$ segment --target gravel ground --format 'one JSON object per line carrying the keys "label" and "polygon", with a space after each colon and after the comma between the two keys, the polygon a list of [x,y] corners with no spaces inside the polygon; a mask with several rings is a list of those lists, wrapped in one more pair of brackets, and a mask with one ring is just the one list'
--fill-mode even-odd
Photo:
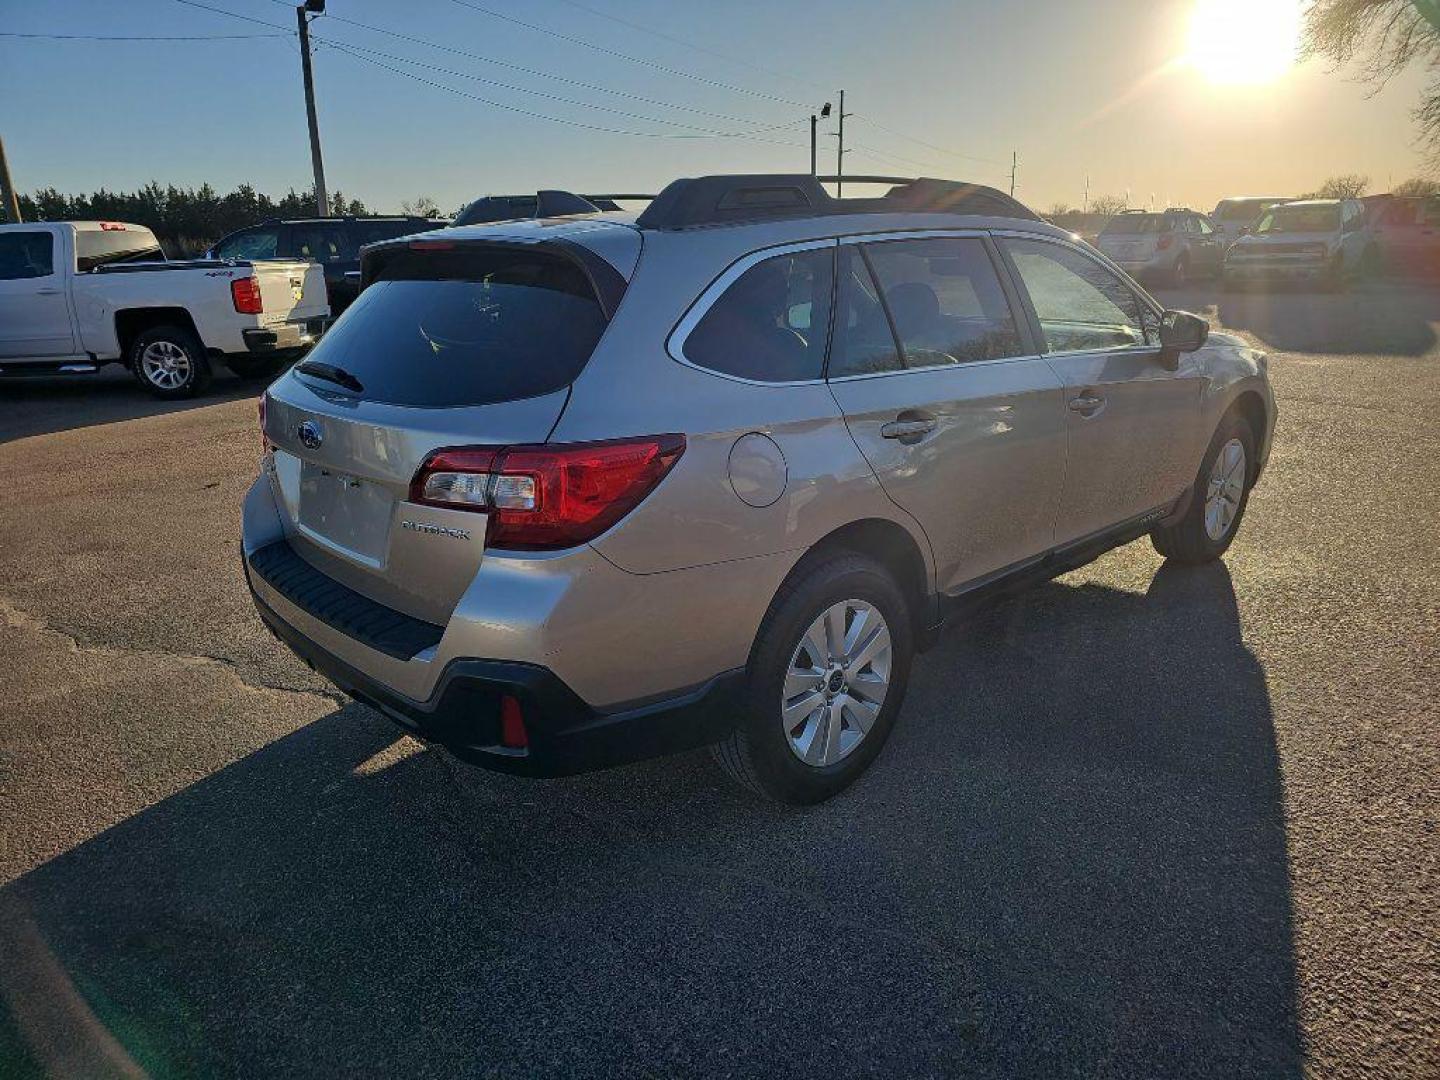
{"label": "gravel ground", "polygon": [[258,457],[253,389],[226,379],[202,402],[159,407],[122,376],[0,390],[0,1075],[312,1075],[1410,1077],[1440,1076],[1440,426],[1440,289],[1372,285],[1343,296],[1219,294],[1207,285],[1166,296],[1268,346],[1282,412],[1273,459],[1223,566],[1169,568],[1141,541],[958,626],[918,663],[902,721],[878,766],[842,798],[804,812],[767,807],[730,790],[703,752],[563,781],[528,781],[478,772],[404,738],[371,711],[344,701],[275,645],[252,614],[236,560],[239,504]]}

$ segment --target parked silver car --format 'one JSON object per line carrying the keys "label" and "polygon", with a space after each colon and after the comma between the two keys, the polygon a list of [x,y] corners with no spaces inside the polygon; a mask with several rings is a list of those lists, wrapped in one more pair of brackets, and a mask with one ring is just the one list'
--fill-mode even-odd
{"label": "parked silver car", "polygon": [[262,403],[263,467],[244,504],[243,560],[258,611],[277,636],[342,689],[472,763],[529,775],[560,775],[713,742],[720,762],[742,782],[781,801],[818,802],[847,786],[877,757],[900,711],[913,658],[942,625],[1002,590],[1056,575],[1147,533],[1164,556],[1193,563],[1217,558],[1230,545],[1269,453],[1275,413],[1264,355],[1183,312],[1165,311],[1113,265],[996,190],[935,180],[899,183],[883,198],[833,200],[811,176],[737,176],[676,180],[638,217],[613,213],[472,227],[380,244],[363,253],[364,291],[308,358],[269,387]]}
{"label": "parked silver car", "polygon": [[1261,216],[1250,230],[1230,247],[1224,259],[1223,284],[1229,289],[1248,282],[1290,282],[1311,283],[1327,288],[1341,288],[1346,282],[1379,272],[1380,252],[1364,206],[1359,199],[1319,199],[1290,202],[1273,207]]}
{"label": "parked silver car", "polygon": [[1191,277],[1216,276],[1220,271],[1225,245],[1212,223],[1203,215],[1185,208],[1172,208],[1162,212],[1127,210],[1110,218],[1098,236],[1096,246],[1130,274],[1142,280],[1149,280],[1176,287],[1183,286]]}

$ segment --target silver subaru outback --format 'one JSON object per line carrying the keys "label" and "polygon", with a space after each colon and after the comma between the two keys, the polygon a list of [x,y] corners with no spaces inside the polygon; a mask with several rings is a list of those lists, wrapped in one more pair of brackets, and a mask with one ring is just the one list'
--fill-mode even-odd
{"label": "silver subaru outback", "polygon": [[811,176],[758,175],[676,180],[638,216],[608,213],[461,228],[373,245],[363,254],[362,293],[307,359],[273,384],[262,399],[263,467],[244,504],[243,561],[259,614],[281,640],[344,691],[471,763],[539,777],[573,773],[706,744],[739,782],[788,803],[819,802],[846,787],[877,758],[901,709],[912,661],[943,625],[1000,591],[1056,575],[1148,533],[1161,555],[1188,563],[1216,559],[1229,547],[1269,453],[1276,411],[1263,355],[1184,312],[1166,311],[1108,261],[995,189],[933,180],[897,182],[884,197],[836,200]]}

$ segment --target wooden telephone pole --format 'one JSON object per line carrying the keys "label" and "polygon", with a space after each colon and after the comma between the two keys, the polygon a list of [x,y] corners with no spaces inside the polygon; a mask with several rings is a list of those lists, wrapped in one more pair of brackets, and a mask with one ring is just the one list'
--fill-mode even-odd
{"label": "wooden telephone pole", "polygon": [[4,211],[7,223],[20,223],[22,219],[20,213],[17,194],[13,185],[4,148],[3,138],[0,138],[0,206]]}

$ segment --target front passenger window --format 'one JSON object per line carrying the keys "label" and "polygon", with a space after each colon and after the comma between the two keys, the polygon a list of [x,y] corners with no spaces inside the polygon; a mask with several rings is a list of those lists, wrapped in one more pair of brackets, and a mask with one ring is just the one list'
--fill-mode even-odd
{"label": "front passenger window", "polygon": [[16,231],[0,235],[0,280],[20,280],[47,277],[54,273],[53,250],[54,246],[52,234],[43,231],[27,232]]}
{"label": "front passenger window", "polygon": [[1134,292],[1103,265],[1075,250],[1060,244],[1029,240],[1007,239],[1004,243],[1029,294],[1041,327],[1046,353],[1055,353],[1105,349],[1145,344],[1146,339],[1141,318],[1141,306]]}
{"label": "front passenger window", "polygon": [[683,343],[683,354],[692,364],[712,371],[761,382],[811,381],[821,376],[828,339],[833,278],[834,248],[828,246],[771,257],[749,268],[712,304]]}

